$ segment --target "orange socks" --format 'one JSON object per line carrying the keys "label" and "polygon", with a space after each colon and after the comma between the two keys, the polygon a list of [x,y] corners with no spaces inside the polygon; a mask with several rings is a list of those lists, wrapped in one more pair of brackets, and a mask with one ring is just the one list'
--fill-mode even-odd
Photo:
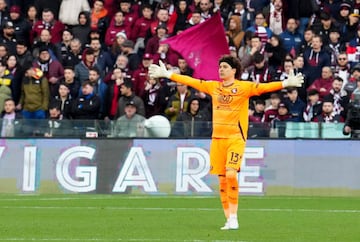
{"label": "orange socks", "polygon": [[227,190],[228,189],[227,186],[226,177],[224,176],[219,175],[219,186],[220,198],[224,212],[226,218],[229,218],[229,204]]}
{"label": "orange socks", "polygon": [[226,175],[227,191],[229,207],[229,213],[236,216],[238,208],[239,190],[238,180],[237,177],[238,173],[235,171],[234,171],[230,170],[232,171],[227,171]]}

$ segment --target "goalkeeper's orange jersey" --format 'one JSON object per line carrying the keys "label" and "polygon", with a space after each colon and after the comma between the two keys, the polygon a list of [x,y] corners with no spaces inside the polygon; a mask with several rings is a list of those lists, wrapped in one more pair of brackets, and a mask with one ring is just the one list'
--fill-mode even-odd
{"label": "goalkeeper's orange jersey", "polygon": [[257,96],[267,92],[277,91],[283,88],[281,82],[273,82],[260,84],[252,82],[235,80],[235,81],[231,86],[223,87],[222,82],[214,81],[205,81],[182,75],[172,74],[170,80],[190,86],[198,90],[208,94],[212,97],[213,123],[213,131],[212,138],[240,138],[246,141],[248,129],[248,118],[249,98],[252,96]]}

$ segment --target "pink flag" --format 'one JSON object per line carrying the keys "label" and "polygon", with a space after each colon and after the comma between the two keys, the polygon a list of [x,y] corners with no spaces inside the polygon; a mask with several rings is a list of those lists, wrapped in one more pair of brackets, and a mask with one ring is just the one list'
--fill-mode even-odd
{"label": "pink flag", "polygon": [[188,64],[194,71],[193,77],[206,80],[219,80],[218,67],[218,61],[221,56],[225,54],[229,54],[229,48],[225,36],[225,32],[219,12],[209,19],[198,25],[188,29],[175,36],[169,38],[162,42],[169,44],[171,48],[181,54]]}

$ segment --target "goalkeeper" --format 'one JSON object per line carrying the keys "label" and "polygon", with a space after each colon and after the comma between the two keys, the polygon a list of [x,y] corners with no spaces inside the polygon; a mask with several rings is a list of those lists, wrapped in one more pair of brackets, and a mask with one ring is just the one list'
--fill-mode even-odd
{"label": "goalkeeper", "polygon": [[238,59],[226,54],[219,61],[219,75],[222,82],[214,81],[205,81],[173,73],[167,70],[164,64],[160,60],[159,65],[152,64],[149,68],[149,73],[152,78],[167,78],[173,81],[187,85],[212,96],[213,126],[212,140],[210,148],[210,173],[218,175],[219,181],[220,198],[226,219],[226,224],[220,229],[225,230],[238,229],[239,227],[237,216],[239,191],[238,180],[238,173],[240,169],[247,138],[248,128],[248,116],[249,98],[252,96],[257,96],[263,93],[276,91],[291,86],[300,87],[304,81],[301,73],[295,76],[292,71],[288,78],[281,82],[273,82],[260,84],[255,82],[239,81],[235,77],[240,75],[240,63]]}

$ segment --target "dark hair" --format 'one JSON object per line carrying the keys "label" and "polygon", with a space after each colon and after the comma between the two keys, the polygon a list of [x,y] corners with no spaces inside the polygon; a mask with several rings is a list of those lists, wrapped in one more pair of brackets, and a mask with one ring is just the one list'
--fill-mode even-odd
{"label": "dark hair", "polygon": [[95,71],[99,76],[101,74],[100,70],[97,66],[93,66],[89,68],[89,71]]}
{"label": "dark hair", "polygon": [[258,51],[256,51],[253,56],[253,58],[252,58],[254,63],[257,64],[258,64],[264,61],[265,59],[264,55],[262,54]]}
{"label": "dark hair", "polygon": [[239,59],[230,55],[223,55],[220,59],[218,63],[220,65],[221,62],[225,62],[229,64],[232,68],[236,69],[235,75],[236,79],[240,74],[241,70],[241,65]]}

